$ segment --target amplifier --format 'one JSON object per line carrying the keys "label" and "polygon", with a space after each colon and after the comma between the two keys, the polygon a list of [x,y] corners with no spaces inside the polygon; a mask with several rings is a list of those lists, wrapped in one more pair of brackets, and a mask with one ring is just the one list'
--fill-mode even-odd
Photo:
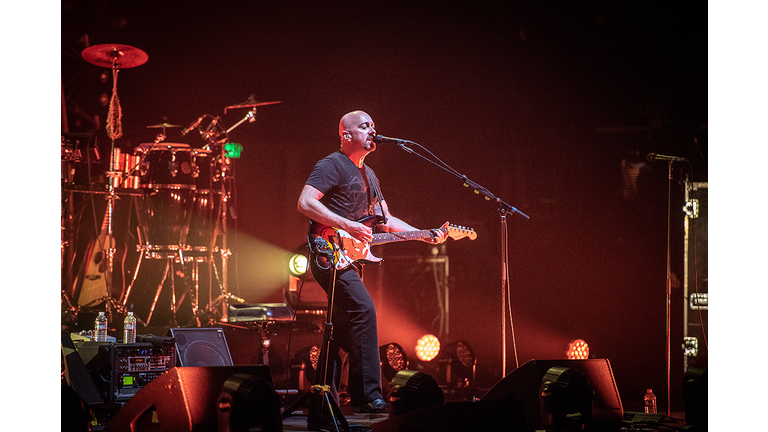
{"label": "amplifier", "polygon": [[114,402],[123,402],[129,399],[153,380],[176,366],[176,354],[174,346],[167,346],[159,347],[149,343],[135,343],[133,344],[112,344],[110,348],[110,363],[112,367],[110,393]]}

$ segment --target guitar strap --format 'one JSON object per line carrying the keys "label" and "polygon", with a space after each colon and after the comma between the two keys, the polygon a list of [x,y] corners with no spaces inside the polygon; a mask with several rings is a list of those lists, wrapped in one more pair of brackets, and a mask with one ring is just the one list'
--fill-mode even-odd
{"label": "guitar strap", "polygon": [[[378,185],[375,179],[372,175],[372,172],[367,165],[364,165],[367,179],[368,179],[369,189],[373,190],[375,199],[379,204],[381,209],[381,213],[382,224],[386,224],[387,222],[386,216],[383,213],[383,209],[382,205],[383,199],[381,192],[379,190]],[[375,214],[375,206],[371,206],[371,210],[374,216]],[[375,201],[371,199],[370,192],[369,195],[369,201]]]}

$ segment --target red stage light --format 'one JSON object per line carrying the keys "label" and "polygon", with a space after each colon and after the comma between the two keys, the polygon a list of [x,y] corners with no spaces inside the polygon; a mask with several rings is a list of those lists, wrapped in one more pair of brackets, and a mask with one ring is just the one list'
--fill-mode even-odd
{"label": "red stage light", "polygon": [[420,338],[417,342],[416,348],[416,353],[418,358],[423,361],[428,362],[432,360],[439,354],[440,350],[440,342],[436,336],[430,334],[426,334]]}
{"label": "red stage light", "polygon": [[571,341],[568,346],[566,353],[567,359],[589,359],[589,346],[584,340],[580,339],[576,339]]}

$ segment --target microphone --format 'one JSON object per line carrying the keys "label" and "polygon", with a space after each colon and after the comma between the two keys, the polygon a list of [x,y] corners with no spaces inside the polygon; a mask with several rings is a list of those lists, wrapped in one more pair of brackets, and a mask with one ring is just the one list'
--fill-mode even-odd
{"label": "microphone", "polygon": [[687,159],[680,157],[674,156],[664,155],[653,153],[649,153],[647,156],[647,160],[652,161],[656,161],[679,162],[683,162]]}
{"label": "microphone", "polygon": [[396,144],[398,145],[408,143],[412,143],[409,141],[396,138],[392,138],[383,136],[379,134],[380,135],[376,135],[373,139],[374,143],[381,144]]}
{"label": "microphone", "polygon": [[199,117],[196,121],[192,123],[181,131],[181,135],[184,136],[190,132],[193,129],[199,126],[202,121],[205,117],[207,115],[204,115]]}

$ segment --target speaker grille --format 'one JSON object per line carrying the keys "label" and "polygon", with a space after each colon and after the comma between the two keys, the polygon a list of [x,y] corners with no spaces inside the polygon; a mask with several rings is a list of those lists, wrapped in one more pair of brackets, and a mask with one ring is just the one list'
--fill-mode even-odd
{"label": "speaker grille", "polygon": [[229,350],[223,330],[220,328],[204,328],[200,329],[171,329],[171,334],[176,340],[176,346],[179,357],[179,362],[182,367],[230,366],[233,366],[231,355]]}

